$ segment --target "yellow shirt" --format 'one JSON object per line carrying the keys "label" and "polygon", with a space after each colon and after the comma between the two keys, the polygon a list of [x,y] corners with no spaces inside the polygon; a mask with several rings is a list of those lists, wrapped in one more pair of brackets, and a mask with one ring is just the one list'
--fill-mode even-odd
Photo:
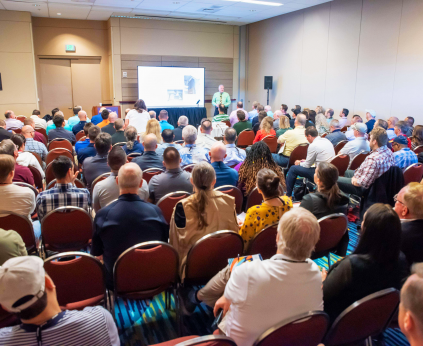
{"label": "yellow shirt", "polygon": [[268,206],[265,201],[260,205],[249,208],[246,214],[245,220],[242,227],[240,228],[239,233],[242,237],[244,241],[244,246],[245,250],[249,245],[249,241],[253,238],[255,234],[259,232],[264,228],[278,222],[284,213],[288,211],[293,207],[291,199],[286,196],[280,196],[285,205],[277,206]]}
{"label": "yellow shirt", "polygon": [[[304,143],[308,143],[308,142],[305,136],[305,128],[302,126],[296,126],[295,129],[287,131],[278,138],[278,143],[281,144],[285,143],[285,145],[282,154],[289,157],[290,156],[292,151],[299,145]],[[279,151],[280,155],[281,151]]]}

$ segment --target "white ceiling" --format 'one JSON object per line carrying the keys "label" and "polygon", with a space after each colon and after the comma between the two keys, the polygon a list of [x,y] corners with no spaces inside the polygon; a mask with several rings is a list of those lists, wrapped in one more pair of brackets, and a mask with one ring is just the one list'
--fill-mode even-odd
{"label": "white ceiling", "polygon": [[[240,1],[210,0],[0,0],[0,9],[31,12],[33,17],[42,17],[93,20],[106,20],[113,16],[123,16],[132,17],[136,15],[145,15],[151,18],[157,17],[185,18],[191,20],[223,22],[232,25],[242,25],[255,22],[283,14],[324,3],[333,0],[266,0],[267,2],[282,3],[282,6],[271,6],[259,4],[253,4]],[[201,11],[205,8],[212,8],[213,5],[217,7],[213,13]]]}

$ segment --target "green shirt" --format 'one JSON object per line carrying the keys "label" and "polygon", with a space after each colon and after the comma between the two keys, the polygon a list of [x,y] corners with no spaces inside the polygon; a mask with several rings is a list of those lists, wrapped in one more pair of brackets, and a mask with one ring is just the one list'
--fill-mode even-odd
{"label": "green shirt", "polygon": [[278,137],[284,134],[286,131],[291,130],[293,129],[289,127],[289,128],[284,129],[280,129],[276,131],[276,136]]}
{"label": "green shirt", "polygon": [[0,265],[3,265],[4,262],[13,257],[23,256],[27,255],[26,247],[20,235],[16,231],[10,230],[5,230],[0,228]]}
{"label": "green shirt", "polygon": [[229,107],[231,103],[231,100],[229,94],[225,92],[222,93],[222,103],[220,100],[221,98],[221,94],[220,92],[216,92],[213,96],[212,101],[213,106],[216,106],[221,103],[226,107]]}
{"label": "green shirt", "polygon": [[214,116],[212,120],[214,122],[229,121],[229,116],[225,114],[220,114],[215,116]]}
{"label": "green shirt", "polygon": [[252,125],[251,122],[247,121],[239,121],[233,125],[233,127],[236,131],[238,136],[243,130],[248,129],[252,129]]}

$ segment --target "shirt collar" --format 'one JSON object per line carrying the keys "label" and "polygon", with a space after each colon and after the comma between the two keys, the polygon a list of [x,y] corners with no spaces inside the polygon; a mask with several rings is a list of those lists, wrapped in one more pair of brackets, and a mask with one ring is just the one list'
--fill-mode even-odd
{"label": "shirt collar", "polygon": [[196,146],[195,142],[194,144],[185,144],[185,147],[192,148],[190,147],[194,148],[196,147]]}
{"label": "shirt collar", "polygon": [[297,261],[290,257],[282,254],[276,254],[272,256],[270,260],[278,260],[285,259],[291,261]]}
{"label": "shirt collar", "polygon": [[165,120],[160,120],[159,123],[167,123],[167,121]]}
{"label": "shirt collar", "polygon": [[104,159],[105,157],[107,160],[108,154],[104,155],[100,155],[97,153],[95,157],[98,158]]}
{"label": "shirt collar", "polygon": [[234,143],[232,144],[226,144],[226,147],[229,148],[235,148],[236,147]]}
{"label": "shirt collar", "polygon": [[222,167],[226,166],[223,161],[216,161],[211,164],[213,167],[223,168]]}
{"label": "shirt collar", "polygon": [[339,129],[337,129],[335,130],[331,132],[333,133],[342,131]]}
{"label": "shirt collar", "polygon": [[178,173],[182,172],[182,170],[179,166],[178,168],[170,169],[167,170],[167,172],[172,173]]}
{"label": "shirt collar", "polygon": [[406,147],[401,149],[399,150],[401,151],[411,151],[410,148]]}
{"label": "shirt collar", "polygon": [[57,188],[64,189],[69,189],[75,186],[72,185],[74,184],[68,183],[66,184],[56,183],[55,187]]}
{"label": "shirt collar", "polygon": [[124,194],[120,195],[118,199],[120,200],[129,201],[142,201],[140,197],[136,194],[131,194],[127,193],[129,194]]}
{"label": "shirt collar", "polygon": [[388,128],[387,131],[390,130],[394,131],[394,128]]}
{"label": "shirt collar", "polygon": [[156,152],[154,151],[144,151],[143,156],[146,155],[153,155],[153,156],[157,155],[158,156]]}

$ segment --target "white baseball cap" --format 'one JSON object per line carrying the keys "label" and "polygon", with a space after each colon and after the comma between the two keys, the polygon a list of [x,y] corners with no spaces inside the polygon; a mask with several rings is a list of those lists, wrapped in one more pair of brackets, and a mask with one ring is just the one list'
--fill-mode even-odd
{"label": "white baseball cap", "polygon": [[370,109],[366,109],[365,112],[368,113],[374,118],[376,117],[376,112],[374,110]]}
{"label": "white baseball cap", "polygon": [[[34,304],[37,300],[43,296],[45,289],[45,271],[43,267],[43,262],[41,258],[33,256],[22,256],[20,257],[15,257],[8,260],[0,267],[0,304],[7,310],[13,312],[20,312]],[[27,296],[33,296],[32,298],[19,306],[12,307],[18,300]]]}
{"label": "white baseball cap", "polygon": [[352,128],[356,130],[361,133],[367,133],[367,126],[365,124],[361,123],[356,123],[352,125]]}

